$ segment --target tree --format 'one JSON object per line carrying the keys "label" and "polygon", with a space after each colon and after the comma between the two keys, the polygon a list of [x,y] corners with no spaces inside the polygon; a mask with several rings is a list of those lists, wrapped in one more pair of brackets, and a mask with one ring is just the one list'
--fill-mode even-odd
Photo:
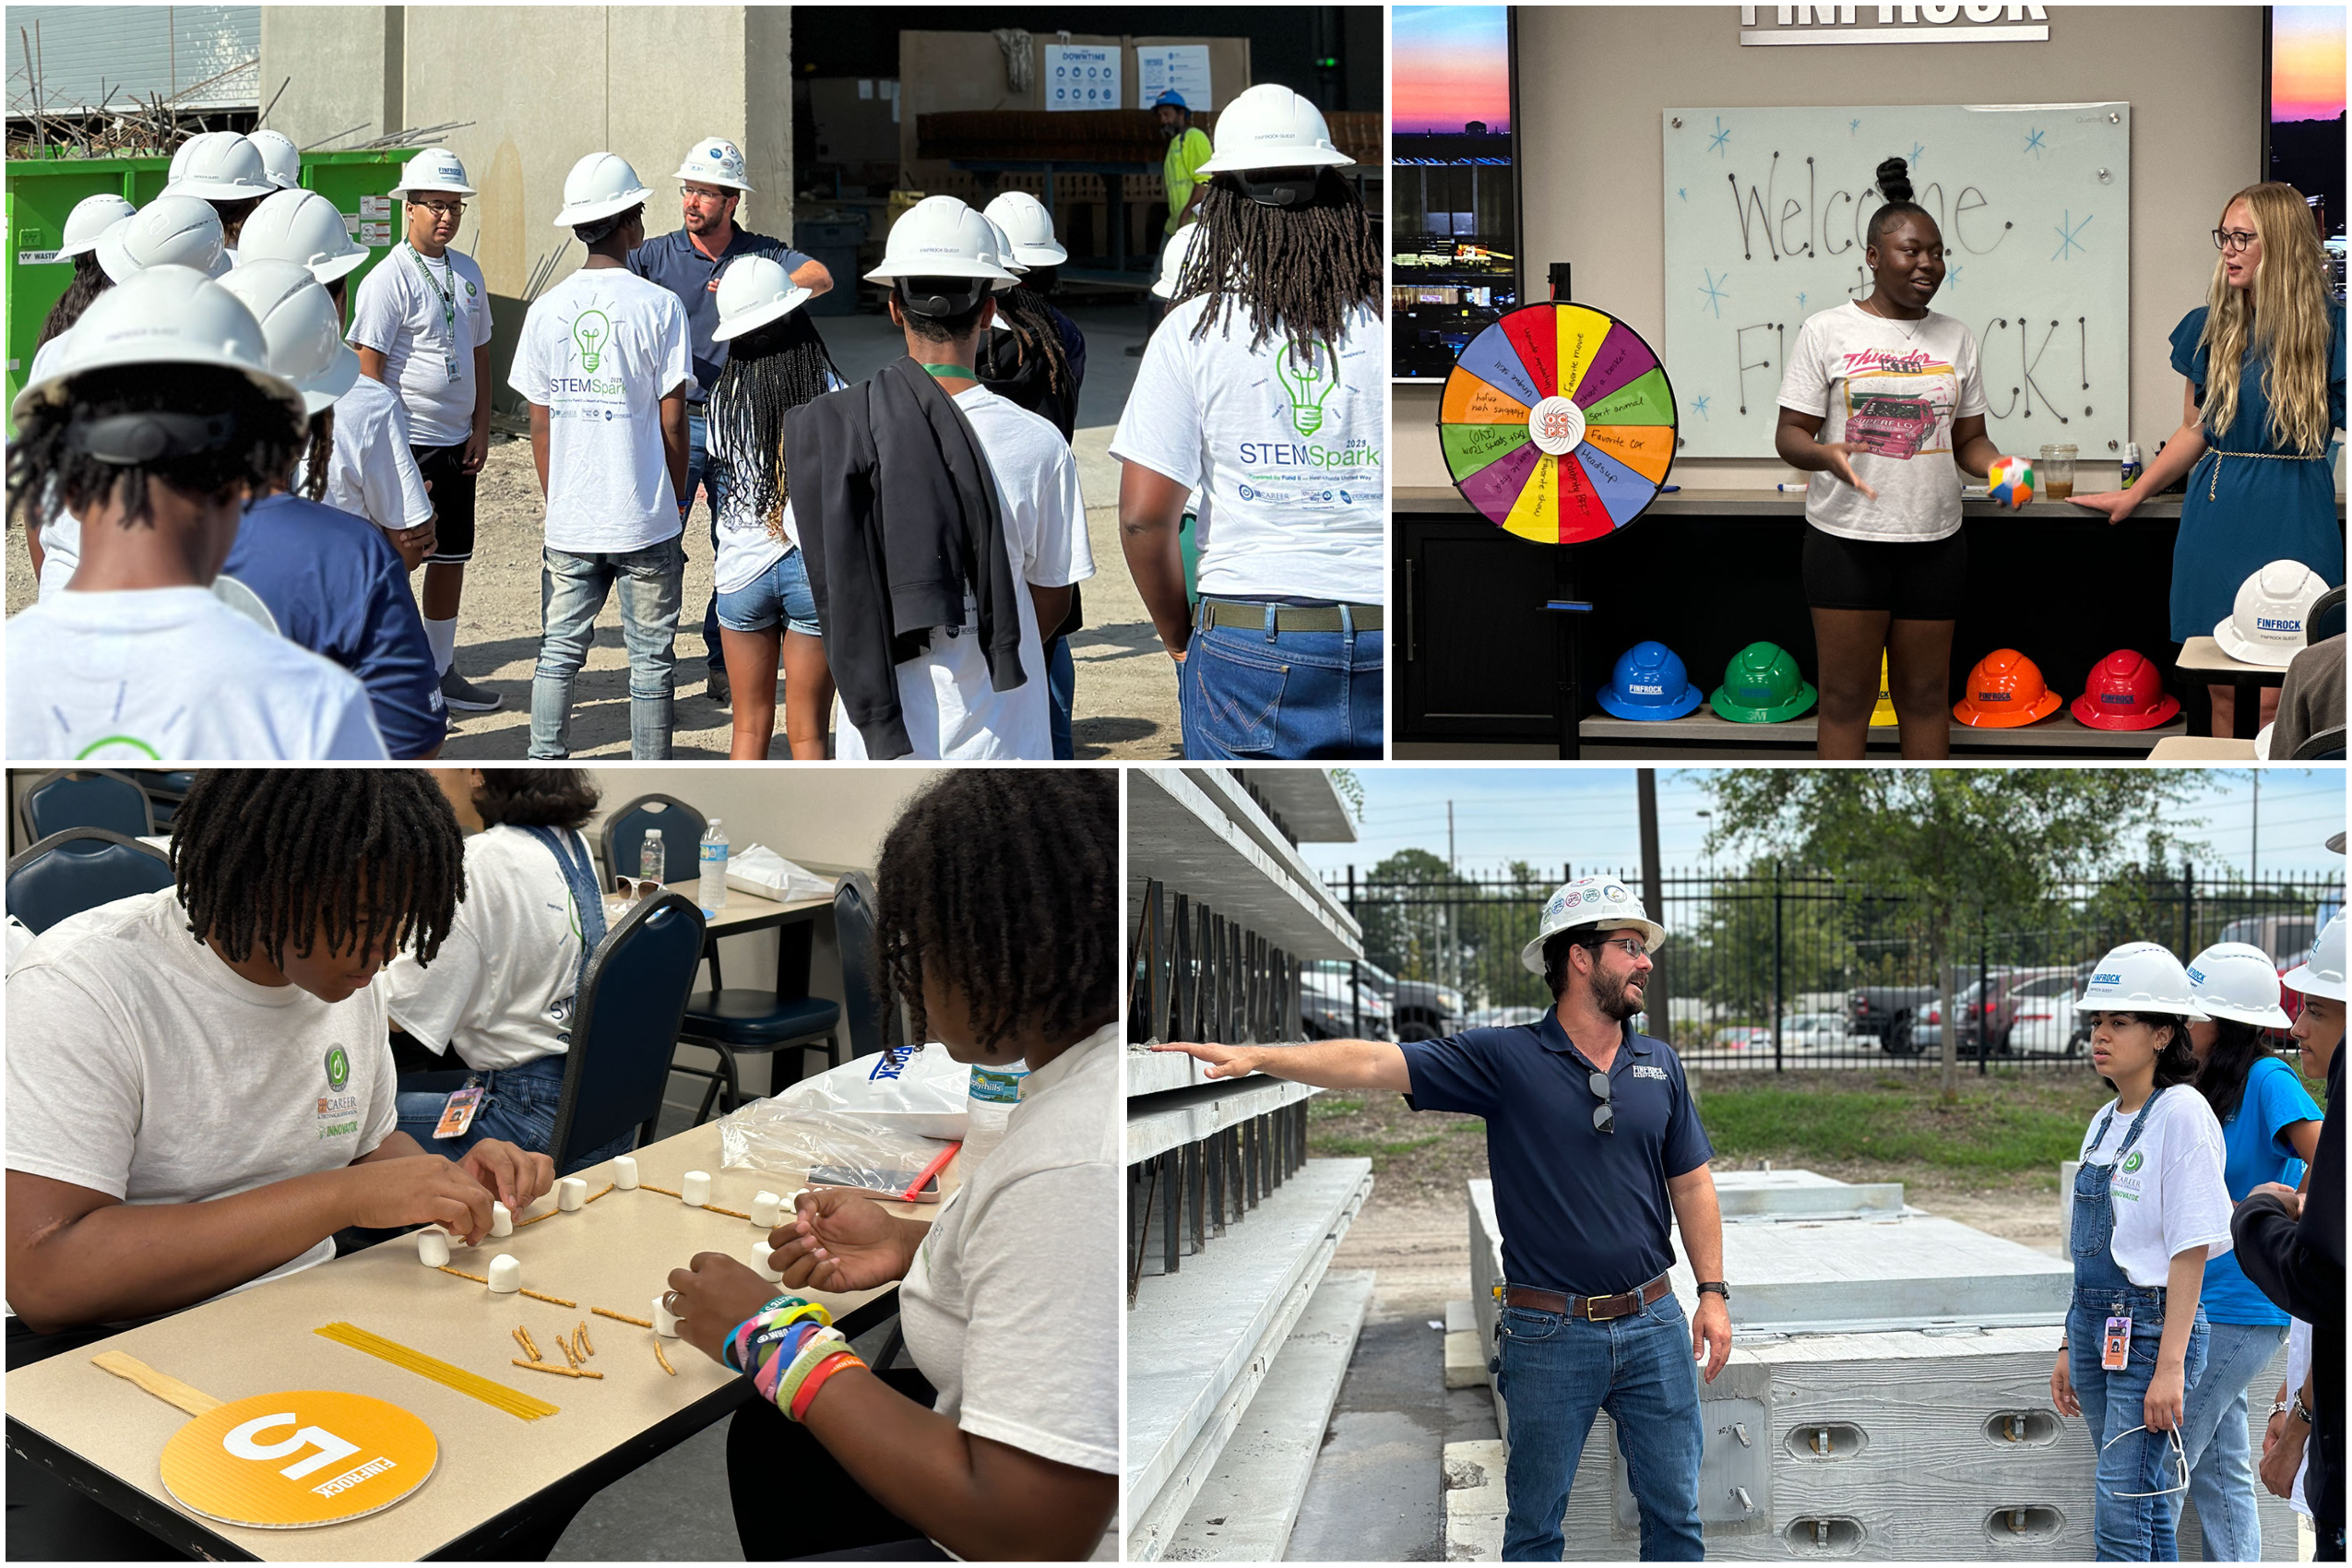
{"label": "tree", "polygon": [[2165,824],[2196,826],[2175,812],[2187,794],[2186,780],[2172,769],[1859,768],[1855,769],[1724,770],[1706,778],[1716,814],[1708,848],[1752,842],[1779,852],[1787,861],[1904,897],[1922,919],[1942,1002],[1944,1100],[1956,1101],[1959,1028],[1949,963],[1963,931],[2043,923],[2065,891],[2061,885],[2119,857],[2132,835],[2146,834],[2151,850],[2161,851]]}

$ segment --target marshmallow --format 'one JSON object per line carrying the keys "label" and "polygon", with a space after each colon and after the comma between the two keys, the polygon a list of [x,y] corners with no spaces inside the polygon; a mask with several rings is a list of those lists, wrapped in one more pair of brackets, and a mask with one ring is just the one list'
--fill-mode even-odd
{"label": "marshmallow", "polygon": [[710,1200],[712,1178],[708,1172],[692,1170],[684,1173],[682,1179],[682,1198],[685,1204],[696,1206],[707,1205]]}
{"label": "marshmallow", "polygon": [[428,1227],[417,1232],[417,1249],[421,1264],[429,1267],[438,1267],[448,1264],[451,1256],[448,1235],[438,1228]]}
{"label": "marshmallow", "polygon": [[491,1260],[488,1271],[488,1289],[494,1293],[515,1293],[520,1289],[521,1266],[518,1261],[511,1255],[502,1253]]}
{"label": "marshmallow", "polygon": [[561,1211],[568,1212],[579,1210],[586,1201],[587,1184],[585,1179],[577,1177],[560,1178],[557,1183],[558,1206]]}
{"label": "marshmallow", "polygon": [[751,1220],[754,1225],[766,1229],[772,1229],[778,1224],[783,1200],[772,1192],[762,1191],[753,1198],[750,1207]]}
{"label": "marshmallow", "polygon": [[669,1337],[679,1337],[678,1318],[667,1309],[664,1303],[666,1295],[657,1295],[652,1300],[651,1303],[655,1332],[659,1336]]}
{"label": "marshmallow", "polygon": [[620,1156],[613,1162],[613,1179],[615,1186],[621,1190],[636,1190],[638,1186],[638,1169],[636,1159],[631,1156]]}
{"label": "marshmallow", "polygon": [[511,1212],[503,1204],[493,1200],[493,1218],[490,1235],[494,1238],[504,1238],[513,1235],[513,1220]]}
{"label": "marshmallow", "polygon": [[754,1266],[765,1280],[773,1283],[780,1283],[780,1272],[773,1267],[770,1261],[773,1249],[764,1241],[754,1245]]}

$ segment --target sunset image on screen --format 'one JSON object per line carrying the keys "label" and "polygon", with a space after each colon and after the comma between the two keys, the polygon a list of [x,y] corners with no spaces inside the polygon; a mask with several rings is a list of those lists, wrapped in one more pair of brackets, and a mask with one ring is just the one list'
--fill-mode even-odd
{"label": "sunset image on screen", "polygon": [[[2340,6],[2275,6],[2273,11],[2272,119],[2275,123],[2334,119],[2346,111],[2346,8]],[[1400,33],[1398,57],[1404,58]]]}
{"label": "sunset image on screen", "polygon": [[1506,7],[1501,6],[1401,6],[1392,10],[1392,123],[1395,132],[1459,132],[1469,122],[1480,122],[1492,133],[1507,132],[1510,107]]}

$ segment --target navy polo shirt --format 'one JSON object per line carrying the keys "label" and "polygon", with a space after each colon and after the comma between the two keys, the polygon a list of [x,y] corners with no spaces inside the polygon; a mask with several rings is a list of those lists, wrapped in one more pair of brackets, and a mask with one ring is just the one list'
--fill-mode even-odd
{"label": "navy polo shirt", "polygon": [[627,257],[629,270],[675,293],[684,307],[689,328],[693,373],[702,399],[706,400],[728,358],[727,345],[713,341],[719,316],[716,298],[719,278],[728,262],[742,255],[765,255],[778,261],[789,275],[814,258],[775,239],[748,232],[737,225],[728,248],[716,262],[702,253],[683,228],[645,242]]}
{"label": "navy polo shirt", "polygon": [[1668,1182],[1706,1164],[1714,1152],[1696,1115],[1680,1059],[1667,1043],[1627,1031],[1610,1071],[1616,1131],[1605,1135],[1593,1126],[1592,1063],[1574,1046],[1552,1012],[1533,1025],[1469,1030],[1447,1039],[1403,1043],[1415,1109],[1473,1113],[1486,1118],[1489,1158],[1507,1280],[1572,1295],[1613,1295],[1633,1289],[1667,1272],[1673,1260]]}

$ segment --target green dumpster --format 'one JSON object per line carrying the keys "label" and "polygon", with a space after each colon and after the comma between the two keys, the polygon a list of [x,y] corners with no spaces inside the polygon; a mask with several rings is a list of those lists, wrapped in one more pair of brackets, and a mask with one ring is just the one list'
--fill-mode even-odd
{"label": "green dumpster", "polygon": [[[22,387],[46,315],[72,279],[72,262],[56,259],[65,219],[80,199],[113,192],[142,207],[162,192],[169,167],[168,156],[89,159],[65,157],[7,160],[6,220],[10,240],[6,259],[6,398],[10,403]],[[343,214],[347,229],[375,253],[350,279],[352,288],[400,236],[398,204],[387,194],[414,148],[311,152],[303,155],[303,184],[329,197]]]}

